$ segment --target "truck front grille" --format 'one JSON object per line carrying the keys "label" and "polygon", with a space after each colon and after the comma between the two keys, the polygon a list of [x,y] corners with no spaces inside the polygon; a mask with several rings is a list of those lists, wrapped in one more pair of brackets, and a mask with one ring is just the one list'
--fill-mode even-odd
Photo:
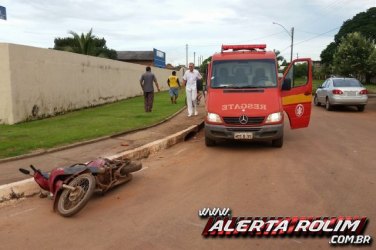
{"label": "truck front grille", "polygon": [[253,125],[260,124],[264,121],[265,117],[261,116],[259,117],[248,117],[248,119],[247,123],[242,124],[240,121],[240,117],[223,117],[223,119],[226,124],[237,125]]}

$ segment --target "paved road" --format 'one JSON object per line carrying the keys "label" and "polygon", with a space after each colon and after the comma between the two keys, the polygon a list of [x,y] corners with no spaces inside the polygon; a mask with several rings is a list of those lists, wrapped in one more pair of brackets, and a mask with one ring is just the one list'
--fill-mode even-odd
{"label": "paved road", "polygon": [[201,233],[207,220],[199,219],[197,211],[204,207],[230,207],[236,216],[368,216],[369,221],[366,233],[376,238],[376,190],[375,149],[376,99],[372,99],[364,114],[348,109],[341,109],[334,112],[328,112],[323,108],[314,107],[310,128],[292,131],[286,127],[285,143],[282,149],[275,149],[266,143],[242,144],[227,143],[213,148],[205,148],[202,132],[190,140],[163,151],[144,160],[144,170],[136,174],[131,182],[114,190],[103,197],[95,196],[81,212],[72,218],[66,219],[52,212],[52,201],[45,199],[33,198],[0,208],[0,237],[1,247],[5,249],[39,248],[50,249],[209,249],[249,248],[268,249],[272,248],[295,249],[308,249],[329,248],[329,238],[299,238],[255,239],[249,238],[227,239],[203,239]]}

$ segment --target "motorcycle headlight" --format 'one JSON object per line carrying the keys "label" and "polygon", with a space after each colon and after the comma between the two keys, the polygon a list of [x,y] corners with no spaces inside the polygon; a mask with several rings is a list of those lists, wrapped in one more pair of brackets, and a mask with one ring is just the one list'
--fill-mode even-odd
{"label": "motorcycle headlight", "polygon": [[208,122],[217,123],[222,123],[222,121],[219,115],[214,113],[209,113],[208,111],[207,116],[207,120]]}
{"label": "motorcycle headlight", "polygon": [[282,120],[283,114],[282,112],[275,112],[277,113],[273,113],[268,116],[265,123],[273,123],[280,122]]}

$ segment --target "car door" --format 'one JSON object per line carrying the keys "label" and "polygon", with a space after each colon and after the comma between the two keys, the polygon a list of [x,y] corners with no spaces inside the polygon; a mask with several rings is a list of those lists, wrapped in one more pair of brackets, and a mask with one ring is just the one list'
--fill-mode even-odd
{"label": "car door", "polygon": [[326,84],[324,88],[324,93],[323,102],[325,102],[327,97],[330,95],[331,95],[331,90],[333,89],[332,85],[333,87],[333,80],[331,79],[329,79]]}
{"label": "car door", "polygon": [[324,94],[325,90],[324,90],[326,83],[329,81],[327,80],[320,86],[319,86],[316,92],[317,98],[320,103],[323,103],[325,99],[325,92]]}
{"label": "car door", "polygon": [[292,129],[301,128],[307,127],[309,124],[312,106],[312,63],[311,59],[307,58],[301,58],[293,61],[289,66],[285,72],[282,81],[282,102],[284,111],[287,113],[290,122],[290,126]]}

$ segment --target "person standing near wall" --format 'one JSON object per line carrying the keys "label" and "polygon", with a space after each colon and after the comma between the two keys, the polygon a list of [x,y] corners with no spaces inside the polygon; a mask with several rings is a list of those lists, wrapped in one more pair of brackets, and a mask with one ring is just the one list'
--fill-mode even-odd
{"label": "person standing near wall", "polygon": [[176,75],[176,71],[172,71],[172,75],[168,77],[167,83],[170,88],[169,92],[171,100],[171,103],[175,104],[177,103],[176,101],[178,97],[178,90],[180,87],[180,83],[178,78]]}
{"label": "person standing near wall", "polygon": [[183,83],[186,89],[186,94],[188,110],[188,117],[192,117],[192,114],[197,115],[198,115],[197,108],[196,97],[197,99],[197,80],[202,78],[201,74],[195,69],[194,70],[194,65],[191,61],[191,63],[189,63],[189,70],[185,72],[185,73],[183,77]]}
{"label": "person standing near wall", "polygon": [[151,112],[153,107],[154,95],[154,91],[153,82],[154,82],[159,93],[160,90],[159,85],[155,76],[151,71],[151,67],[147,66],[146,68],[146,72],[141,76],[140,81],[141,88],[143,89],[144,97],[144,102],[145,112]]}

